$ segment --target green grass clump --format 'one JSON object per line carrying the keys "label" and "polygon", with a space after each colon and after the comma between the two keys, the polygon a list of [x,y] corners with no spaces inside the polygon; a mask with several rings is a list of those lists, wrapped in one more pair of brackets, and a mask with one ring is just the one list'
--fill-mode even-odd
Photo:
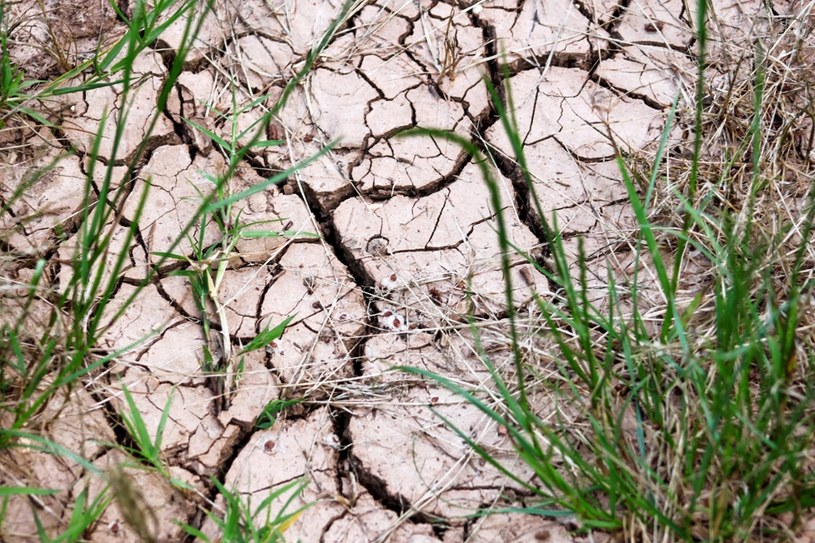
{"label": "green grass clump", "polygon": [[[241,222],[235,204],[286,179],[329,149],[244,190],[232,193],[230,183],[247,154],[282,142],[264,139],[269,122],[281,111],[292,91],[302,82],[351,10],[349,1],[283,91],[282,95],[259,119],[238,133],[238,116],[268,99],[265,95],[244,106],[233,104],[231,137],[224,138],[188,121],[212,140],[227,161],[225,172],[208,176],[212,190],[200,193],[199,207],[166,250],[157,257],[143,280],[137,281],[126,300],[115,299],[128,258],[127,249],[139,233],[139,218],[149,202],[150,180],[146,180],[140,193],[132,188],[135,170],[149,152],[150,138],[167,108],[194,41],[214,5],[210,2],[160,0],[150,3],[140,0],[130,3],[129,13],[116,12],[125,25],[123,36],[88,60],[48,82],[27,80],[23,70],[13,64],[7,48],[9,32],[5,2],[0,2],[0,129],[10,118],[23,118],[49,128],[59,129],[38,106],[48,98],[116,85],[118,113],[103,115],[86,154],[78,153],[87,163],[80,207],[71,233],[56,229],[56,244],[75,234],[75,249],[65,264],[71,272],[58,288],[47,270],[56,247],[45,247],[31,257],[31,277],[4,300],[10,301],[0,322],[0,455],[14,464],[16,451],[57,456],[103,481],[103,489],[93,496],[86,490],[74,489],[67,507],[71,512],[54,527],[41,523],[38,511],[46,498],[67,499],[69,488],[36,488],[4,479],[0,491],[0,540],[4,536],[13,500],[25,497],[31,503],[32,536],[44,541],[79,541],[88,536],[109,504],[114,501],[135,511],[145,510],[125,473],[118,467],[105,476],[90,458],[51,440],[42,432],[52,421],[45,419],[46,408],[57,399],[68,400],[92,378],[148,338],[112,351],[99,347],[105,332],[135,303],[168,262],[175,262],[176,273],[188,277],[201,315],[201,324],[211,347],[202,363],[202,372],[221,380],[224,398],[235,389],[244,353],[262,348],[281,334],[290,319],[261,331],[258,337],[234,351],[218,290],[238,239],[285,235],[272,226]],[[224,497],[225,509],[208,511],[223,541],[277,541],[300,513],[273,512],[273,502],[288,493],[298,496],[306,482],[298,480],[274,492],[252,509],[244,497],[213,480],[213,491]],[[128,157],[125,173],[117,172],[117,161],[127,130],[133,95],[141,82],[133,69],[138,56],[155,45],[169,26],[183,22],[182,37],[171,58],[141,142]],[[118,414],[127,437],[119,444],[101,443],[127,453],[127,466],[155,471],[177,490],[191,491],[191,487],[171,478],[162,440],[172,404],[168,397],[156,432],[152,435],[130,391],[122,384],[123,402]],[[13,205],[58,165],[63,155],[41,170],[31,174],[0,203],[0,217],[14,224],[24,224],[24,218],[12,216]],[[1,265],[17,257],[7,238],[13,231],[0,232]],[[155,540],[154,527],[128,520],[130,526],[143,540]],[[213,223],[221,236],[215,244],[204,244],[203,230]],[[126,198],[137,202],[127,222],[122,217]],[[172,252],[184,241],[191,242],[192,254],[180,255]],[[104,137],[112,141],[109,157],[99,157]],[[188,519],[177,519],[187,533],[197,535],[197,528],[187,524]],[[209,326],[216,320],[222,333]],[[123,239],[114,238],[124,230]]]}
{"label": "green grass clump", "polygon": [[[633,250],[634,272],[624,277],[607,268],[607,291],[603,301],[592,300],[588,260],[579,239],[576,257],[570,255],[555,214],[548,218],[541,209],[515,117],[507,72],[503,100],[487,80],[493,106],[510,141],[517,164],[546,237],[550,266],[538,268],[557,295],[535,300],[545,326],[545,338],[554,344],[545,357],[533,358],[521,351],[508,257],[513,251],[501,213],[497,217],[508,310],[508,329],[514,364],[510,377],[500,371],[484,351],[480,351],[500,401],[496,402],[445,377],[416,368],[401,369],[432,379],[465,398],[506,431],[517,454],[534,476],[530,479],[510,469],[448,419],[444,421],[484,459],[538,499],[523,510],[531,514],[559,516],[565,511],[575,514],[582,529],[619,532],[634,540],[673,541],[747,541],[759,536],[775,540],[789,539],[805,511],[815,506],[815,473],[810,459],[815,428],[815,355],[805,314],[812,302],[812,225],[815,218],[815,188],[793,202],[801,215],[788,220],[775,209],[774,179],[768,177],[775,144],[766,118],[784,97],[768,93],[768,57],[757,45],[749,93],[738,106],[747,127],[726,153],[727,159],[703,191],[701,178],[717,142],[708,140],[706,69],[706,3],[698,3],[698,78],[693,110],[693,149],[681,192],[667,178],[664,161],[678,107],[675,101],[650,171],[632,170],[621,150],[618,154],[619,167],[636,223],[635,235],[626,242]],[[413,132],[459,143],[476,160],[492,195],[491,209],[503,209],[488,157],[465,138],[442,131],[424,129]],[[705,259],[710,286],[689,297],[682,293],[683,274],[692,253]],[[660,190],[679,212],[674,225],[654,222],[652,204]],[[553,412],[540,413],[541,387],[558,400]],[[743,187],[730,201],[722,201],[720,187]],[[645,292],[658,293],[660,306],[646,304]],[[540,377],[555,365],[558,381]],[[756,218],[776,213],[766,224]]]}
{"label": "green grass clump", "polygon": [[[217,527],[222,537],[216,541],[239,543],[259,542],[266,543],[279,543],[285,540],[284,533],[303,513],[310,505],[305,505],[292,512],[288,512],[295,498],[301,494],[307,484],[307,480],[297,479],[278,487],[253,508],[249,500],[243,499],[237,491],[231,491],[214,478],[213,483],[224,500],[223,515],[208,512],[209,517]],[[207,543],[214,541],[200,530],[186,524],[181,527],[189,534]],[[272,516],[272,501],[284,499],[284,503],[276,515]]]}

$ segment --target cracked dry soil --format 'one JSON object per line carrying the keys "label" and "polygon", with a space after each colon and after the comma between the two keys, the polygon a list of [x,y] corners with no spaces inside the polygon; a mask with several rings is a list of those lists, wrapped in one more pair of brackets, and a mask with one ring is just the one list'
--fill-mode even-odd
{"label": "cracked dry soil", "polygon": [[[510,357],[503,324],[506,311],[493,208],[476,164],[455,145],[438,139],[392,137],[406,127],[444,128],[497,151],[498,176],[512,243],[544,261],[546,255],[527,189],[509,157],[510,145],[489,104],[484,77],[501,87],[505,60],[523,142],[545,213],[556,211],[574,252],[576,234],[584,234],[599,299],[606,265],[627,266],[626,255],[611,252],[620,230],[632,224],[615,158],[615,145],[629,153],[653,152],[675,93],[689,84],[694,69],[692,15],[683,1],[498,0],[481,2],[379,0],[363,3],[338,33],[271,127],[269,137],[284,144],[253,152],[243,161],[230,188],[234,194],[338,141],[334,149],[284,182],[238,204],[244,221],[273,221],[290,232],[320,235],[240,240],[220,291],[233,345],[246,344],[262,329],[295,315],[283,336],[266,350],[247,354],[242,379],[227,405],[220,401],[200,366],[206,339],[187,279],[162,271],[106,333],[99,347],[109,353],[156,331],[150,340],[89,376],[69,397],[53,402],[42,415],[45,434],[104,469],[123,459],[110,443],[121,442],[122,384],[128,387],[152,432],[171,393],[172,402],[162,448],[173,475],[193,488],[184,494],[150,471],[127,471],[151,511],[159,540],[182,541],[176,518],[213,532],[203,512],[215,495],[212,475],[258,504],[274,488],[304,475],[310,483],[297,504],[315,502],[285,533],[292,542],[573,541],[564,524],[510,514],[472,518],[473,511],[522,504],[527,494],[478,457],[431,411],[433,406],[504,462],[518,462],[507,437],[479,412],[439,386],[388,370],[399,363],[429,369],[467,385],[482,386],[489,378],[475,351],[466,320],[469,310],[477,317],[485,347],[499,365]],[[113,228],[124,231],[135,217],[136,197],[149,178],[152,186],[133,246],[115,248],[129,255],[114,301],[122,304],[195,211],[208,176],[226,168],[223,153],[183,117],[225,136],[230,128],[220,113],[233,109],[228,77],[237,78],[239,105],[267,93],[270,99],[242,112],[239,122],[247,126],[272,104],[341,7],[339,1],[220,2],[207,21],[133,176],[113,180],[134,186]],[[36,216],[16,229],[9,246],[30,258],[8,273],[19,281],[30,275],[35,255],[49,258],[48,278],[57,289],[71,277],[70,260],[82,185],[89,168],[91,138],[106,110],[108,133],[122,105],[115,86],[60,97],[59,129],[19,127],[15,134],[25,145],[4,144],[0,172],[4,197],[30,172],[72,149],[13,209],[13,216]],[[140,142],[183,28],[177,23],[137,60],[138,83],[126,137],[114,158],[110,138],[102,139],[99,162],[114,160],[122,176]],[[48,531],[63,525],[70,513],[66,505],[91,476],[69,459],[18,450],[9,480],[66,491],[42,498],[40,519]],[[52,15],[80,53],[93,49],[98,33],[115,33],[123,27],[109,8],[75,9],[72,3],[55,1]],[[31,45],[22,40],[10,51],[14,61],[45,78],[52,70],[33,44],[44,41],[42,20],[24,18]],[[513,262],[515,305],[531,313],[532,292],[550,293],[546,279],[517,255]],[[89,536],[92,541],[138,541],[116,503],[109,506]],[[32,521],[28,500],[14,499],[7,515],[8,540],[24,540]],[[760,5],[713,0],[721,24],[738,28]],[[263,406],[274,399],[302,399],[268,429],[253,430]],[[34,10],[35,1],[12,4],[12,16]],[[206,242],[218,241],[216,225],[207,224]],[[173,252],[190,255],[191,246],[184,241]]]}

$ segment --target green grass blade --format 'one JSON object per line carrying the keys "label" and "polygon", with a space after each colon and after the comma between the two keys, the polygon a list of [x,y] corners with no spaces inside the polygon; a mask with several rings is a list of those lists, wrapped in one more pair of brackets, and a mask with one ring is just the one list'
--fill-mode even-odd
{"label": "green grass blade", "polygon": [[3,498],[14,495],[53,495],[59,493],[59,490],[53,489],[30,487],[13,487],[0,485],[0,498]]}

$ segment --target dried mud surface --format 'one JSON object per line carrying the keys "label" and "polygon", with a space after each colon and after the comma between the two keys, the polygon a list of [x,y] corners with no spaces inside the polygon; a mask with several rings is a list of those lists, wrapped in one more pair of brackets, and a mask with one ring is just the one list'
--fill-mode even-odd
{"label": "dried mud surface", "polygon": [[[631,222],[614,153],[652,153],[675,93],[692,79],[692,19],[683,1],[568,1],[409,2],[382,0],[366,3],[338,33],[311,74],[296,90],[267,135],[284,143],[252,153],[239,168],[230,189],[236,193],[305,158],[334,140],[336,147],[284,183],[239,203],[244,221],[272,221],[291,236],[239,242],[220,291],[232,344],[236,348],[290,315],[295,316],[282,338],[265,350],[247,355],[238,388],[225,403],[200,367],[207,339],[186,278],[162,273],[106,332],[100,348],[110,353],[152,333],[149,340],[92,375],[82,387],[38,417],[59,442],[105,469],[121,459],[111,444],[121,439],[122,385],[126,384],[152,432],[170,395],[172,400],[162,448],[175,477],[190,483],[185,494],[149,472],[127,468],[161,540],[178,541],[184,536],[171,519],[184,519],[210,534],[215,527],[204,520],[213,476],[258,503],[276,487],[304,476],[310,483],[298,503],[315,502],[286,533],[291,540],[337,542],[573,541],[564,525],[507,514],[472,518],[474,511],[523,504],[527,494],[478,457],[433,412],[443,414],[503,461],[514,461],[510,440],[477,410],[439,386],[389,369],[404,364],[431,370],[467,386],[485,386],[488,376],[474,349],[466,318],[472,311],[481,324],[486,348],[500,367],[510,358],[504,331],[506,307],[495,232],[497,211],[506,213],[511,242],[544,263],[546,256],[529,193],[511,159],[509,142],[491,110],[483,77],[499,87],[504,78],[498,60],[506,59],[519,128],[545,214],[557,211],[567,239],[583,233],[601,293],[606,266],[628,266],[615,241]],[[134,186],[113,228],[138,220],[138,235],[128,257],[113,303],[123,303],[195,211],[209,176],[223,172],[227,161],[213,142],[184,122],[183,117],[225,136],[231,129],[221,113],[234,107],[224,74],[234,74],[241,86],[239,104],[268,93],[269,99],[243,111],[238,120],[246,127],[270,106],[340,8],[339,2],[292,0],[277,5],[251,0],[220,5],[205,25],[171,99],[148,142],[148,152],[130,179],[113,179]],[[59,98],[60,130],[20,128],[28,144],[0,153],[0,188],[6,198],[28,173],[72,149],[11,211],[9,218],[36,215],[30,222],[0,225],[14,230],[9,245],[29,263],[7,273],[23,281],[36,257],[49,257],[48,276],[57,288],[71,277],[70,259],[91,139],[106,111],[108,131],[122,106],[115,86]],[[34,60],[33,46],[47,48],[68,32],[80,56],[99,33],[110,34],[122,26],[113,13],[96,7],[80,15],[71,3],[54,1],[50,16],[59,21],[57,36],[48,36],[32,2],[13,5],[24,22],[11,56],[39,78],[54,72],[54,62]],[[72,514],[66,504],[88,483],[89,471],[69,460],[22,452],[4,477],[11,483],[67,489],[60,494],[38,498],[44,528],[56,529]],[[115,160],[122,173],[139,144],[182,30],[178,24],[135,65],[139,79],[128,131]],[[474,161],[450,142],[429,137],[397,138],[393,134],[407,127],[442,127],[496,151],[502,210],[494,208]],[[515,256],[512,267],[515,306],[531,313],[533,292],[548,296],[550,285],[527,261]],[[94,541],[139,541],[119,507],[111,504],[88,537]],[[27,499],[13,499],[3,538],[22,541],[32,519]],[[263,407],[272,400],[303,399],[264,430],[253,429]],[[714,0],[721,24],[736,27],[752,13],[740,4]],[[152,186],[145,212],[136,218],[137,198],[148,179]],[[103,137],[99,161],[110,161],[113,141]],[[206,224],[205,241],[218,241],[216,225]],[[173,252],[188,255],[192,248],[185,240]]]}

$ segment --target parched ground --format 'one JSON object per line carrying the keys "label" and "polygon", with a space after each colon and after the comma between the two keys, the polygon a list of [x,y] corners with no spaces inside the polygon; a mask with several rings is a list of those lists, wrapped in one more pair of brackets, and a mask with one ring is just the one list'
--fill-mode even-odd
{"label": "parched ground", "polygon": [[[359,3],[264,136],[283,144],[253,151],[241,164],[229,188],[235,194],[337,142],[332,150],[282,183],[237,204],[245,223],[259,221],[288,233],[285,237],[240,240],[219,290],[232,349],[240,349],[265,327],[295,316],[282,337],[267,348],[246,355],[237,390],[225,397],[202,370],[203,349],[218,344],[205,334],[188,279],[168,274],[169,264],[105,333],[99,352],[112,352],[153,333],[146,342],[101,368],[35,418],[43,433],[106,470],[124,459],[112,443],[122,442],[123,385],[127,386],[153,433],[172,395],[162,448],[173,475],[193,488],[182,492],[148,470],[127,469],[159,541],[182,540],[175,518],[214,532],[203,512],[212,508],[213,475],[257,504],[278,486],[306,476],[309,485],[294,505],[314,502],[286,532],[287,539],[309,542],[570,541],[571,518],[558,523],[507,513],[480,518],[472,513],[521,505],[529,495],[483,461],[430,410],[437,410],[504,462],[517,462],[509,438],[477,410],[443,388],[389,368],[406,364],[434,371],[468,387],[486,386],[489,378],[475,348],[466,316],[474,313],[484,346],[499,368],[510,361],[505,326],[506,307],[495,227],[496,212],[475,161],[451,142],[427,137],[393,137],[402,128],[427,127],[448,129],[495,153],[502,203],[513,244],[545,263],[542,233],[506,136],[491,107],[484,77],[501,89],[505,62],[520,132],[544,213],[555,212],[575,254],[577,234],[583,234],[599,298],[608,264],[620,271],[630,265],[622,240],[632,223],[615,155],[646,156],[654,152],[676,93],[681,113],[690,101],[695,64],[692,10],[681,0],[536,0],[466,2],[381,0]],[[233,118],[244,128],[268,111],[342,7],[339,1],[304,0],[220,2],[207,20],[144,154],[129,179],[113,179],[133,188],[112,228],[122,230],[138,219],[138,234],[128,257],[113,304],[122,304],[193,214],[209,181],[227,168],[222,150],[184,118],[228,138]],[[115,86],[59,97],[58,129],[18,126],[4,129],[0,165],[0,190],[6,199],[27,174],[72,150],[5,217],[9,249],[26,256],[5,271],[11,281],[25,281],[36,257],[48,258],[47,279],[57,289],[71,278],[70,259],[92,138],[106,114],[108,133],[122,105]],[[10,54],[35,77],[49,78],[59,67],[50,52],[68,35],[71,45],[61,53],[80,57],[95,49],[99,35],[114,35],[122,26],[105,1],[80,10],[71,2],[53,1],[43,19],[38,2],[12,3],[10,17],[20,21]],[[63,526],[81,489],[98,492],[103,483],[70,459],[21,449],[2,459],[4,483],[64,489],[54,496],[11,499],[0,539],[23,542],[32,527],[32,505],[47,531]],[[179,22],[139,58],[129,129],[115,158],[110,137],[101,139],[96,177],[112,159],[122,176],[135,154],[184,28]],[[551,287],[527,260],[513,257],[514,304],[534,323],[533,292],[547,296]],[[762,10],[761,3],[713,0],[717,32],[741,36]],[[89,536],[92,541],[139,541],[117,502],[109,506]],[[269,429],[254,429],[262,408],[275,399],[303,401],[286,409]],[[146,183],[152,184],[144,212],[136,218],[137,197]],[[524,331],[529,350],[539,341],[532,326]],[[192,248],[185,240],[172,251],[190,256]],[[208,243],[219,239],[213,223],[205,230]],[[14,217],[37,216],[15,227]],[[225,328],[216,315],[214,336]]]}

